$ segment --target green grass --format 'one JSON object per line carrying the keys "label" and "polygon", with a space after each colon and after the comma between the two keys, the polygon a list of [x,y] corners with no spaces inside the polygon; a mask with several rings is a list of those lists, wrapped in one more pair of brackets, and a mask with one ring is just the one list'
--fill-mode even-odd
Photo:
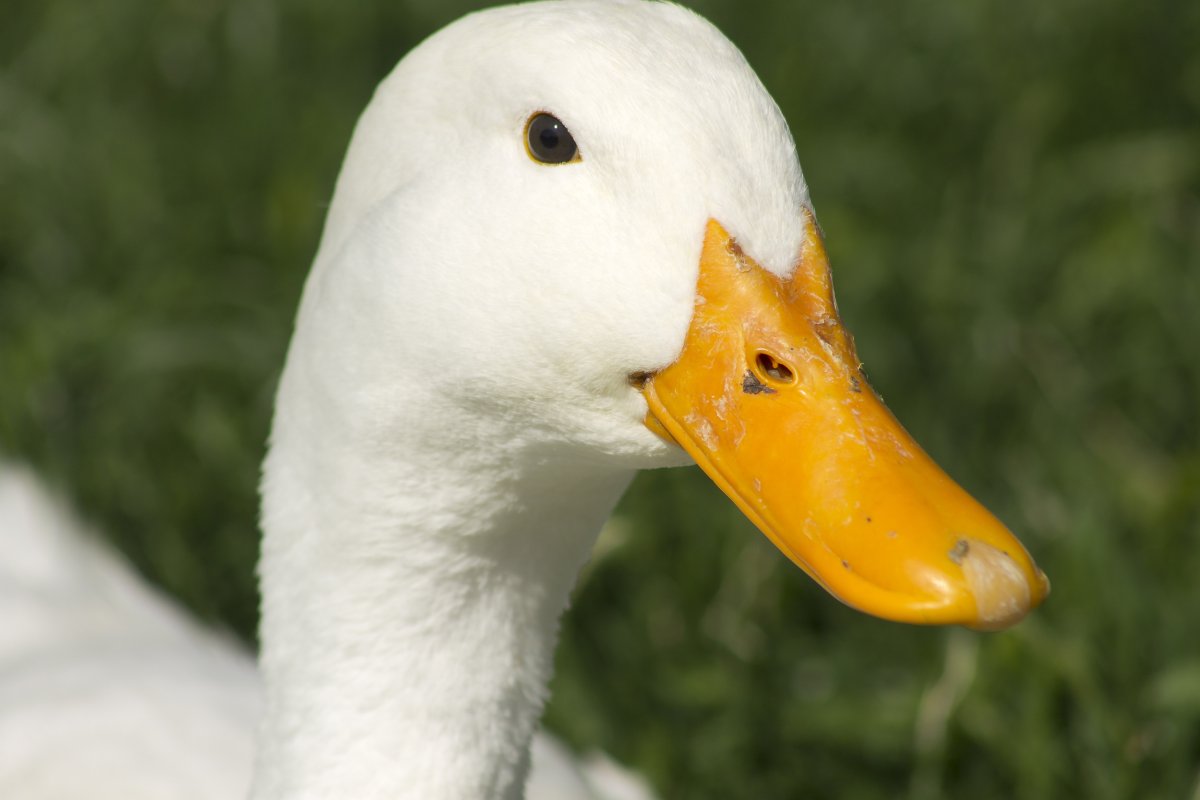
{"label": "green grass", "polygon": [[[695,4],[744,49],[791,123],[834,261],[840,303],[876,385],[925,447],[1020,534],[1055,583],[1048,605],[1013,631],[991,635],[898,627],[863,617],[837,604],[780,557],[695,470],[643,474],[621,507],[609,550],[588,572],[565,626],[548,723],[579,748],[602,747],[645,771],[667,798],[1194,798],[1200,796],[1200,53],[1200,3],[1111,0],[933,2],[708,2]],[[343,147],[375,83],[411,45],[473,4],[116,0],[14,0],[0,26],[0,451],[38,466],[144,570],[206,617],[251,637],[255,620],[256,480],[279,363]]]}

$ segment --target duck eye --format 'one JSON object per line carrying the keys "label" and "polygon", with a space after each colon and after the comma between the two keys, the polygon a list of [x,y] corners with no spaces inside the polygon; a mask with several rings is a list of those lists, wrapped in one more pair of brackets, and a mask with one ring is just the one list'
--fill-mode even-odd
{"label": "duck eye", "polygon": [[526,141],[528,152],[533,159],[543,164],[562,164],[579,160],[577,145],[564,124],[554,116],[544,113],[538,113],[531,117],[526,126]]}

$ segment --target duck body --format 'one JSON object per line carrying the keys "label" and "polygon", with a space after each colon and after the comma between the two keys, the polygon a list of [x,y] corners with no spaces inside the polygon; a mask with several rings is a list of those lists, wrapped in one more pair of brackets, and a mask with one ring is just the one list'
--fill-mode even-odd
{"label": "duck body", "polygon": [[29,472],[0,463],[0,538],[7,556],[0,565],[0,780],[0,796],[30,800],[65,800],[84,796],[96,800],[154,800],[165,797],[199,800],[244,797],[252,764],[255,725],[261,709],[261,690],[252,659],[231,641],[196,624],[187,614],[139,580],[128,566],[80,526]]}
{"label": "duck body", "polygon": [[[162,800],[226,800],[247,795],[254,761],[256,729],[263,705],[261,678],[251,654],[230,637],[203,626],[159,592],[145,584],[125,563],[90,531],[30,471],[0,463],[0,540],[8,557],[0,564],[0,665],[0,796],[29,800]],[[654,800],[643,780],[596,752],[580,760],[552,737],[540,731],[533,738],[527,800]]]}

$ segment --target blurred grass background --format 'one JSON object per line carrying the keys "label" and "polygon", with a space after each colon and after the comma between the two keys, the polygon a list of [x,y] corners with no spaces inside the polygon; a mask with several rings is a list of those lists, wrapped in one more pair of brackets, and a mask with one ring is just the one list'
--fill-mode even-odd
{"label": "blurred grass background", "polygon": [[[789,118],[830,246],[842,309],[875,382],[897,414],[944,466],[1015,528],[1055,582],[1049,604],[1014,631],[993,635],[891,626],[844,609],[789,566],[695,470],[643,474],[625,499],[566,621],[548,724],[579,748],[602,747],[647,774],[666,798],[1200,798],[1200,4],[1184,0],[813,2],[694,2],[741,47]],[[419,39],[479,3],[425,0],[340,4],[301,0],[7,0],[0,32],[0,452],[32,463],[116,541],[142,571],[208,618],[251,638],[255,622],[256,482],[275,384],[297,300],[350,129],[378,79]]]}

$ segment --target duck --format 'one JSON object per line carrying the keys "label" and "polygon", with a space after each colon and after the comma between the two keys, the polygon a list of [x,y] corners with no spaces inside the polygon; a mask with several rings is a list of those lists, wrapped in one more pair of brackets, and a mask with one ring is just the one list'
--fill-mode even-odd
{"label": "duck", "polygon": [[[418,44],[380,84],[355,127],[303,293],[280,382],[261,482],[260,645],[257,673],[176,609],[136,598],[107,565],[90,586],[110,602],[61,636],[29,623],[0,641],[8,685],[0,694],[1,793],[15,797],[198,797],[518,800],[526,795],[560,620],[601,527],[637,470],[697,464],[792,563],[844,604],[895,622],[1001,629],[1016,623],[1044,600],[1049,583],[1015,535],[940,469],[894,418],[871,387],[838,312],[824,240],[785,119],[739,50],[709,22],[683,6],[643,0],[547,0],[471,13]],[[38,754],[16,747],[13,718],[43,748],[62,730],[68,744]],[[144,617],[133,633],[106,618],[126,605]],[[28,567],[64,576],[62,551]],[[105,647],[63,661],[89,637]],[[80,719],[85,700],[92,720],[112,713],[116,728]],[[120,787],[121,770],[138,772],[137,791]],[[200,697],[196,716],[180,706]]]}

